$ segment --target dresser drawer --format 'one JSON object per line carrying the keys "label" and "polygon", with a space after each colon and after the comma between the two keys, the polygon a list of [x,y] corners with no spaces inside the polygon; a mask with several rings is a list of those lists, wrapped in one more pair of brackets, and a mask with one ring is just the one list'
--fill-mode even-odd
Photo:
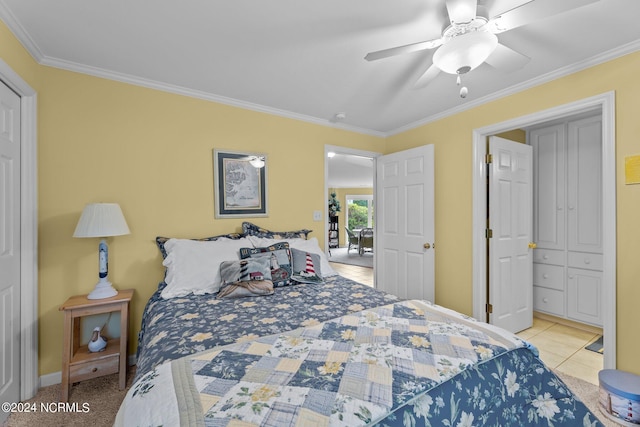
{"label": "dresser drawer", "polygon": [[541,249],[534,249],[533,256],[533,262],[540,263],[559,265],[565,265],[565,251],[561,250]]}
{"label": "dresser drawer", "polygon": [[552,289],[544,288],[536,286],[533,286],[533,297],[534,301],[533,306],[535,311],[540,311],[555,315],[564,317],[564,292]]}
{"label": "dresser drawer", "polygon": [[600,254],[577,252],[568,252],[568,267],[587,269],[593,270],[602,271],[603,267],[603,256]]}
{"label": "dresser drawer", "polygon": [[85,362],[70,365],[70,381],[71,383],[83,381],[85,380],[119,372],[119,354],[112,354],[107,357],[95,360],[89,360]]}
{"label": "dresser drawer", "polygon": [[553,265],[533,263],[533,285],[564,291],[565,287],[564,282],[564,267]]}

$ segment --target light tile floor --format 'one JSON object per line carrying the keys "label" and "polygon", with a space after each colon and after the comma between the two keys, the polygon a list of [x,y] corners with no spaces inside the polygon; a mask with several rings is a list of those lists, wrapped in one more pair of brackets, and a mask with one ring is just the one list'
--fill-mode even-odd
{"label": "light tile floor", "polygon": [[373,286],[373,269],[371,268],[357,266],[338,263],[329,263],[340,275],[361,283],[371,286]]}
{"label": "light tile floor", "polygon": [[[543,319],[535,318],[532,327],[517,334],[519,336],[535,345],[540,353],[540,357],[548,367],[586,381],[593,384],[598,385],[598,373],[603,367],[603,355],[583,348],[599,338],[599,334],[585,331]],[[350,265],[335,263],[330,264],[340,275],[373,287],[373,269]]]}
{"label": "light tile floor", "polygon": [[598,373],[603,367],[603,355],[583,348],[599,338],[599,334],[578,329],[547,320],[534,317],[533,327],[516,334],[535,345],[540,353],[540,357],[548,367],[586,381],[598,386]]}

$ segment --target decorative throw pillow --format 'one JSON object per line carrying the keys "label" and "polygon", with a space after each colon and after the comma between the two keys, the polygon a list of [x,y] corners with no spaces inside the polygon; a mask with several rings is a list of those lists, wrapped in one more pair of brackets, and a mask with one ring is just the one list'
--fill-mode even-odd
{"label": "decorative throw pillow", "polygon": [[243,233],[247,235],[276,239],[280,240],[285,239],[298,238],[307,239],[308,235],[312,230],[305,229],[290,231],[283,231],[281,232],[268,230],[260,227],[252,223],[248,222],[243,222],[242,225]]}
{"label": "decorative throw pillow", "polygon": [[248,258],[250,259],[228,261],[222,262],[220,266],[220,272],[222,283],[220,290],[217,296],[218,299],[229,298],[236,298],[256,296],[270,295],[274,293],[273,284],[271,280],[270,261],[268,258]]}
{"label": "decorative throw pillow", "polygon": [[321,276],[321,270],[320,257],[319,255],[291,248],[293,271],[292,280],[301,283],[325,283]]}
{"label": "decorative throw pillow", "polygon": [[[314,237],[306,240],[297,239],[290,241],[290,247],[296,249],[314,254],[317,254],[320,258],[321,269],[320,270],[321,276],[324,278],[332,276],[339,275],[331,266],[325,253],[319,246],[317,238]],[[248,238],[251,240],[251,237]]]}
{"label": "decorative throw pillow", "polygon": [[220,276],[220,265],[223,261],[239,257],[239,250],[250,242],[246,239],[237,239],[219,238],[215,240],[200,241],[184,239],[170,239],[164,243],[164,248],[167,254],[162,264],[167,268],[165,279],[167,286],[162,289],[161,296],[165,299],[193,294],[198,295],[218,292],[222,282]]}
{"label": "decorative throw pillow", "polygon": [[291,255],[288,242],[280,242],[267,247],[255,248],[240,248],[240,259],[255,258],[268,258],[270,265],[272,280],[275,287],[281,287],[291,284],[292,269],[291,260]]}

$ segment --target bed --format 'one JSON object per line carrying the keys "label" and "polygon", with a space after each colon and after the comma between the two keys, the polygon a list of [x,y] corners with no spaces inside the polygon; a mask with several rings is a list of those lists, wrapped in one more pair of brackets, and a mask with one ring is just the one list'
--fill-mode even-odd
{"label": "bed", "polygon": [[[540,360],[534,347],[512,334],[427,301],[404,300],[337,275],[313,238],[307,239],[309,231],[275,233],[244,222],[243,233],[199,240],[202,246],[185,240],[178,243],[199,248],[186,250],[175,242],[180,239],[157,238],[168,274],[145,306],[140,334],[136,378],[118,412],[114,425],[274,426],[446,426],[563,425],[599,426],[599,421]],[[203,263],[210,265],[209,276],[216,276],[219,285],[203,289],[196,285],[200,278],[190,273]],[[186,276],[179,278],[196,284],[176,288],[177,265],[185,265]],[[275,255],[275,251],[289,252],[289,263]],[[217,246],[216,250],[200,254],[203,247]],[[263,288],[263,281],[275,285]]]}

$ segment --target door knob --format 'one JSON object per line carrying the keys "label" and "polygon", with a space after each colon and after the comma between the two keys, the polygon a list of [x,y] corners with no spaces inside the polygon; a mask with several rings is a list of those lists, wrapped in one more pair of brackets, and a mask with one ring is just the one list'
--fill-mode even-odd
{"label": "door knob", "polygon": [[431,247],[432,246],[428,243],[424,243],[423,247],[426,249],[430,249]]}
{"label": "door knob", "polygon": [[537,248],[537,244],[534,242],[529,242],[528,247],[528,248],[532,249],[536,249]]}

